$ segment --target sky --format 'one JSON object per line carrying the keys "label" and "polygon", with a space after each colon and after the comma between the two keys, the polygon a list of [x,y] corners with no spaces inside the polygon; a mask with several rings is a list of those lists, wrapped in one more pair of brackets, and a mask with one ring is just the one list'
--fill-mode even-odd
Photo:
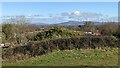
{"label": "sky", "polygon": [[3,2],[2,5],[2,9],[4,17],[6,15],[17,15],[32,14],[55,14],[63,12],[79,11],[84,12],[89,12],[100,13],[106,15],[113,16],[117,16],[118,8],[118,3],[116,2],[51,2],[53,3],[49,2],[45,3],[47,2]]}
{"label": "sky", "polygon": [[[43,18],[45,19],[42,18],[41,20],[44,22],[46,22],[45,20],[47,20],[47,23],[49,21],[53,21],[49,23],[51,23],[55,21],[53,20],[54,18],[56,23],[57,22],[59,18],[59,20],[63,20],[58,22],[63,22],[61,21],[65,20],[67,19],[63,19],[63,17],[66,18],[64,15],[64,14],[66,15],[67,13],[67,17],[71,18],[71,16],[73,21],[73,17],[78,20],[78,17],[84,17],[84,18],[88,16],[99,16],[97,17],[105,16],[103,17],[107,16],[111,17],[110,20],[113,16],[114,18],[118,16],[118,3],[116,2],[3,2],[2,5],[2,16],[6,16],[21,15],[29,15],[27,16],[32,15],[40,15],[47,18],[47,19]],[[51,14],[52,20],[49,20],[50,18],[48,20],[48,16],[50,16]],[[61,18],[62,15],[62,19]],[[57,18],[57,21],[56,19]]]}
{"label": "sky", "polygon": [[3,2],[119,2],[119,0],[0,0]]}

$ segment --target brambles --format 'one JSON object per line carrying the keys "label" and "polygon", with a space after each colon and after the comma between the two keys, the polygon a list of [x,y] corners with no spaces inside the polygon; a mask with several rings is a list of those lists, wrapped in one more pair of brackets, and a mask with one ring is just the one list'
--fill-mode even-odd
{"label": "brambles", "polygon": [[99,25],[98,29],[99,29],[102,35],[109,35],[109,36],[113,35],[118,32],[118,23],[112,22],[107,22],[109,23],[105,23],[101,25]]}
{"label": "brambles", "polygon": [[106,47],[115,48],[119,47],[118,46],[117,42],[112,40],[112,37],[97,37],[91,36],[93,37],[79,37],[67,38],[63,38],[51,40],[47,40],[32,42],[24,46],[20,46],[13,48],[9,50],[3,51],[3,58],[7,59],[8,55],[10,57],[14,55],[16,57],[17,57],[16,54],[25,54],[23,55],[27,54],[29,57],[42,55],[47,53],[50,52],[54,51],[55,50],[64,50],[79,49],[86,49],[88,48],[93,49],[98,48],[102,48],[104,49]]}

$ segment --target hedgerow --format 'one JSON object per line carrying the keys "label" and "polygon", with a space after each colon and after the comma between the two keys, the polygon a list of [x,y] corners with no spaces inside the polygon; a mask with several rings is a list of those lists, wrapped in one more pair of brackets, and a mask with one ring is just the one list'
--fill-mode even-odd
{"label": "hedgerow", "polygon": [[50,40],[36,41],[30,42],[26,45],[22,46],[18,46],[13,48],[3,49],[3,59],[9,59],[18,60],[18,56],[19,57],[23,56],[24,57],[20,59],[23,59],[27,57],[29,57],[36,56],[46,54],[49,52],[52,52],[54,50],[64,50],[79,49],[86,48],[90,48],[94,49],[97,48],[112,47],[110,48],[115,47],[119,47],[118,44],[118,40],[114,40],[113,42],[113,38],[111,36],[107,37],[96,37],[92,36],[94,37],[90,36],[92,37],[88,36],[90,37],[76,37],[66,38],[62,38],[58,39]]}

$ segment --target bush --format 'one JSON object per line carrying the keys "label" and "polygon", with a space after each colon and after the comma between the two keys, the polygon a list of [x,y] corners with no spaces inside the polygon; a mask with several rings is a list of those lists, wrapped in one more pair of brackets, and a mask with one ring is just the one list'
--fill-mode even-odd
{"label": "bush", "polygon": [[62,39],[63,38],[52,40],[46,40],[35,42],[31,42],[28,44],[24,46],[19,46],[11,49],[7,49],[4,51],[3,52],[3,58],[6,59],[9,57],[16,56],[16,54],[22,54],[26,55],[26,53],[29,57],[34,56],[36,56],[45,54],[49,52],[52,52],[54,50],[66,50],[66,49],[68,50],[73,49],[88,48],[104,47],[118,47],[117,41],[113,41],[112,39],[114,38],[111,37],[74,37],[70,38]]}

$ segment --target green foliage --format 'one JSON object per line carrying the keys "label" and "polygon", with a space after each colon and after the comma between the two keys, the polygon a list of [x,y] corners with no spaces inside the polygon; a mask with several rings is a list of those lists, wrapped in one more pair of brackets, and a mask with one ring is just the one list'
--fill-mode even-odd
{"label": "green foliage", "polygon": [[13,37],[13,25],[8,23],[9,24],[3,24],[2,27],[2,31],[5,35],[6,40],[12,37]]}
{"label": "green foliage", "polygon": [[83,35],[82,32],[78,31],[80,32],[74,32],[70,30],[62,28],[54,27],[50,28],[49,30],[37,33],[35,37],[34,35],[34,41],[46,39],[52,39],[65,37],[63,38],[67,37],[66,38],[75,36],[79,36]]}
{"label": "green foliage", "polygon": [[[85,34],[81,31],[76,31],[79,29],[75,27],[73,31],[70,27],[58,27],[60,26],[45,27],[45,30],[43,27],[43,30],[38,27],[36,29],[36,26],[19,25],[15,25],[11,24],[7,23],[9,24],[3,24],[3,31],[2,29],[5,39],[4,41],[10,39],[8,40],[12,40],[17,41],[17,43],[15,47],[6,49],[3,49],[3,59],[8,60],[18,60],[25,59],[25,58],[47,54],[47,53],[52,52],[55,50],[59,50],[64,51],[64,50],[81,49],[85,49],[90,48],[90,49],[110,47],[110,48],[119,47],[117,43],[119,42],[119,39],[115,36],[109,36],[105,37],[99,36],[80,36]],[[110,25],[108,29],[105,25],[104,27],[101,28],[100,26],[99,31],[100,29],[101,33],[108,35],[109,33],[110,35],[116,32],[116,28],[113,30],[112,31],[113,26],[111,29]],[[86,22],[84,26],[80,26],[83,31],[92,31],[94,28],[93,24],[89,22]],[[42,32],[35,33],[35,31],[40,31]],[[17,46],[18,44],[22,44],[22,46]],[[16,34],[15,38],[14,35],[14,34]],[[100,54],[95,54],[98,55]],[[76,59],[75,57],[74,59]],[[42,61],[43,63],[43,60]]]}
{"label": "green foliage", "polygon": [[[37,41],[31,42],[24,46],[20,46],[13,48],[9,49],[11,50],[7,49],[5,50],[7,51],[3,51],[3,58],[5,59],[9,59],[11,57],[11,59],[16,59],[14,58],[12,58],[12,56],[16,57],[16,58],[20,56],[17,56],[17,54],[21,54],[19,55],[23,54],[28,56],[28,57],[37,56],[45,54],[49,52],[51,52],[55,50],[64,50],[79,49],[85,49],[89,48],[92,49],[99,48],[103,48],[107,47],[114,48],[119,47],[116,41],[113,41],[111,37],[74,37],[72,38],[67,38],[61,39],[63,38],[59,39],[49,40]],[[20,58],[22,59],[27,58],[25,57]]]}

